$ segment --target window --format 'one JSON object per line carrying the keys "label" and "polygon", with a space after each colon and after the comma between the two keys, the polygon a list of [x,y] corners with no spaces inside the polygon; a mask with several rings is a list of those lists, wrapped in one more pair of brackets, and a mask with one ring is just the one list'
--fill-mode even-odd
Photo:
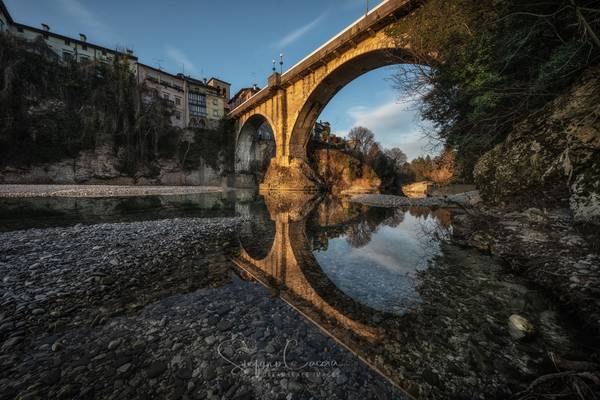
{"label": "window", "polygon": [[71,44],[70,40],[66,39],[65,38],[64,43],[65,45],[70,46]]}
{"label": "window", "polygon": [[102,50],[102,54],[103,56],[107,56],[107,54],[106,50]]}
{"label": "window", "polygon": [[190,104],[194,104],[201,105],[205,107],[206,105],[206,97],[204,94],[196,93],[189,93],[189,102]]}
{"label": "window", "polygon": [[66,62],[71,62],[73,59],[73,54],[71,52],[64,50],[63,51],[63,60]]}
{"label": "window", "polygon": [[181,118],[181,112],[177,111],[175,113],[175,118],[178,120],[182,119]]}
{"label": "window", "polygon": [[90,60],[90,58],[89,57],[85,55],[81,55],[80,58],[80,62],[89,62]]}
{"label": "window", "polygon": [[87,51],[87,45],[86,44],[82,44],[82,50]]}
{"label": "window", "polygon": [[192,116],[199,117],[206,117],[207,115],[207,113],[206,108],[198,105],[194,105],[190,104],[189,108],[191,117]]}
{"label": "window", "polygon": [[23,33],[24,32],[23,28],[20,27],[17,29],[19,33]]}
{"label": "window", "polygon": [[178,97],[176,97],[175,100],[175,104],[179,106],[180,104],[181,106],[181,99]]}
{"label": "window", "polygon": [[49,39],[49,35],[47,33],[43,33],[42,35],[44,39],[48,40]]}
{"label": "window", "polygon": [[169,94],[167,93],[163,93],[163,97],[165,100],[169,100]]}
{"label": "window", "polygon": [[206,102],[206,96],[202,94],[198,93],[189,93],[188,97],[188,101],[189,105],[190,115],[194,117],[207,117]]}

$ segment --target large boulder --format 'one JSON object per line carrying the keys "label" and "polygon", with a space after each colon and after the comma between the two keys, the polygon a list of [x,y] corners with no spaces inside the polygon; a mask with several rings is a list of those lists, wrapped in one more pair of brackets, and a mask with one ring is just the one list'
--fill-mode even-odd
{"label": "large boulder", "polygon": [[484,155],[475,166],[474,177],[484,201],[494,204],[511,203],[521,204],[525,207],[533,205],[541,207],[569,205],[577,221],[582,222],[600,224],[600,78],[600,68],[588,70],[578,84],[544,108],[516,126],[506,140]]}

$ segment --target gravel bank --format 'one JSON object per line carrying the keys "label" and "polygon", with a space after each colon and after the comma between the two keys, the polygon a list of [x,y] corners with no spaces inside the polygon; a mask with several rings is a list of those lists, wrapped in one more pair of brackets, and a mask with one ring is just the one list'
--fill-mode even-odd
{"label": "gravel bank", "polygon": [[402,196],[377,194],[364,194],[352,196],[349,201],[371,206],[392,208],[401,207],[443,207],[472,206],[480,202],[479,192],[475,191],[462,193],[448,196],[440,197],[410,198]]}
{"label": "gravel bank", "polygon": [[221,187],[197,186],[129,186],[107,185],[10,185],[0,185],[0,198],[5,197],[96,197],[131,196],[160,195],[170,195],[193,194],[211,192],[220,192],[226,190]]}

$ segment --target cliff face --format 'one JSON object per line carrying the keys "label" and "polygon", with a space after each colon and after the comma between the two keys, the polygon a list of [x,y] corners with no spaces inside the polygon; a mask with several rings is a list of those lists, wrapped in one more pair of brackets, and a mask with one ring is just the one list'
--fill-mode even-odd
{"label": "cliff face", "polygon": [[188,185],[221,186],[225,184],[224,171],[215,169],[203,162],[195,169],[183,169],[174,159],[160,159],[153,163],[151,168],[146,168],[138,171],[133,175],[122,172],[122,160],[110,150],[101,151],[85,151],[80,153],[78,157],[50,163],[43,163],[19,167],[9,166],[0,168],[0,184],[128,184],[151,185]]}
{"label": "cliff face", "polygon": [[484,200],[492,204],[515,203],[525,206],[539,206],[544,207],[569,206],[578,222],[600,224],[600,68],[595,68],[588,71],[576,85],[542,110],[516,126],[505,142],[497,146],[481,158],[476,165],[474,172],[474,178]]}
{"label": "cliff face", "polygon": [[338,150],[328,149],[321,149],[315,151],[313,156],[316,172],[323,180],[332,193],[339,194],[379,193],[379,188],[382,182],[372,168],[359,160]]}

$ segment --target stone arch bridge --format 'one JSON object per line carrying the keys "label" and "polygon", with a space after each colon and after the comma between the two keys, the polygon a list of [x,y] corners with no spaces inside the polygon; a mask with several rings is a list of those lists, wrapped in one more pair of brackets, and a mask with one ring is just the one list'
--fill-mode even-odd
{"label": "stone arch bridge", "polygon": [[274,73],[269,77],[267,86],[230,112],[230,117],[238,119],[238,138],[253,136],[265,122],[271,127],[275,141],[275,155],[271,161],[261,187],[265,190],[304,191],[315,190],[318,179],[307,162],[307,146],[312,129],[319,115],[334,95],[346,85],[364,73],[387,65],[416,62],[408,47],[400,47],[386,34],[386,30],[395,22],[410,15],[424,1],[410,0],[386,0],[284,73]]}

